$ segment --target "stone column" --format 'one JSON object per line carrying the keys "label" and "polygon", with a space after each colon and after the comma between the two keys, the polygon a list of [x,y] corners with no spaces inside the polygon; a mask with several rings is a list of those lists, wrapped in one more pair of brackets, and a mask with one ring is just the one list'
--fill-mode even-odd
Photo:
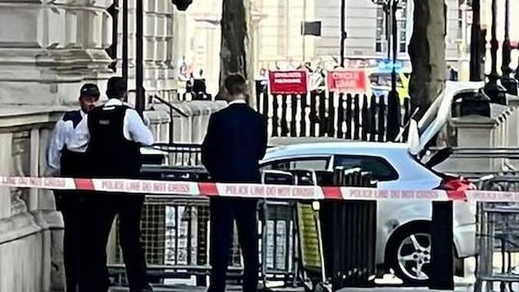
{"label": "stone column", "polygon": [[[40,128],[32,128],[30,135],[30,171],[29,175],[33,177],[40,177],[40,155],[44,155],[44,152],[40,153],[41,148],[40,147]],[[39,198],[40,190],[36,189],[29,189],[29,210],[32,211],[39,209]]]}
{"label": "stone column", "polygon": [[110,46],[111,38],[111,18],[105,9],[111,4],[110,0],[91,1],[87,0],[26,1],[8,0],[3,2],[0,11],[0,26],[11,29],[0,29],[0,94],[2,104],[41,104],[50,105],[67,103],[76,101],[80,83],[86,80],[94,81],[106,78],[111,72],[107,67],[111,60],[104,50]]}
{"label": "stone column", "polygon": [[[11,153],[12,133],[0,133],[0,145],[4,145],[0,149],[0,161],[3,161],[0,164],[0,176],[9,176],[12,170],[11,163]],[[11,203],[10,188],[4,187],[0,187],[0,219],[7,218],[11,216]]]}
{"label": "stone column", "polygon": [[[144,30],[144,87],[146,90],[146,96],[157,94],[163,98],[167,98],[169,94],[175,87],[173,72],[174,67],[173,60],[174,45],[173,44],[173,14],[174,8],[171,1],[153,0],[127,0],[129,17],[128,40],[129,74],[128,87],[131,89],[135,88],[135,60],[136,27],[135,16],[136,12],[135,1],[143,1],[144,18],[143,22]],[[119,44],[118,53],[122,51],[122,40]],[[119,32],[119,39],[122,39],[122,29]],[[118,54],[119,65],[121,62],[121,54]],[[122,23],[122,12],[119,17],[120,23]],[[130,96],[132,103],[132,93]]]}
{"label": "stone column", "polygon": [[[30,162],[30,134],[31,130],[27,130],[13,129],[13,135],[11,149],[11,160],[12,170],[8,175],[15,176],[25,176],[29,174]],[[30,190],[17,188],[11,188],[11,216],[28,212],[30,204]]]}

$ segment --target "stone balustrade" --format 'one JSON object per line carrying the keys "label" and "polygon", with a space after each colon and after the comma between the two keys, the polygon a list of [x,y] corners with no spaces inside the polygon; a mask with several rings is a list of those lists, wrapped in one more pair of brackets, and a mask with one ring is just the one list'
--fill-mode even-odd
{"label": "stone balustrade", "polygon": [[[454,146],[462,148],[481,148],[485,149],[498,148],[517,148],[519,144],[519,135],[517,126],[519,123],[519,97],[508,96],[509,105],[490,104],[490,117],[475,115],[470,115],[451,118],[448,125],[449,130],[452,134],[453,140],[449,142]],[[438,170],[465,173],[489,172],[513,170],[519,170],[519,161],[505,158],[490,158],[483,155],[479,157],[468,158],[464,157],[458,157],[454,154],[452,158],[450,158],[435,168]]]}

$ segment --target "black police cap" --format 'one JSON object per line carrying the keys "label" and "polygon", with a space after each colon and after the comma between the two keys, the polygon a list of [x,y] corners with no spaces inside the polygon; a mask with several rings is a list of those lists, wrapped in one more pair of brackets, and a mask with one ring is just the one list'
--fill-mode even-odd
{"label": "black police cap", "polygon": [[91,97],[98,97],[100,96],[100,92],[98,86],[95,84],[91,83],[87,83],[83,85],[80,90],[80,96]]}

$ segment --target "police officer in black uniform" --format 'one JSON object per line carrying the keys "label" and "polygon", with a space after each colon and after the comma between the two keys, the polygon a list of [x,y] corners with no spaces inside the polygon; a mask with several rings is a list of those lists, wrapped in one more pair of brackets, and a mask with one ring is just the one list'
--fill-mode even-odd
{"label": "police officer in black uniform", "polygon": [[[95,178],[138,178],[141,165],[140,145],[152,145],[153,141],[152,134],[136,111],[124,103],[127,97],[126,80],[120,77],[111,77],[108,82],[107,90],[108,102],[102,106],[96,108],[89,113],[88,128],[90,135],[88,153],[91,165],[91,175]],[[86,276],[80,285],[82,292],[106,292],[109,286],[106,262],[106,246],[112,224],[115,216],[119,216],[120,240],[130,288],[130,292],[152,291],[146,279],[146,265],[144,251],[140,241],[140,220],[145,195],[118,193],[98,193],[88,200],[88,208],[96,215],[86,228],[91,236],[88,254],[89,261],[84,267]]]}
{"label": "police officer in black uniform", "polygon": [[[50,171],[52,175],[60,175],[66,177],[87,177],[87,171],[86,167],[87,161],[85,153],[88,141],[87,113],[93,109],[100,96],[98,87],[94,84],[87,83],[81,87],[80,92],[79,101],[81,108],[77,110],[66,112],[62,118],[57,123],[50,141],[47,156],[47,160]],[[64,191],[55,191],[56,207],[62,214],[65,228],[63,245],[64,251],[64,261],[67,292],[76,291],[78,282],[79,270],[79,257],[82,239],[81,237],[80,220],[82,220],[81,213],[82,192],[76,191]]]}

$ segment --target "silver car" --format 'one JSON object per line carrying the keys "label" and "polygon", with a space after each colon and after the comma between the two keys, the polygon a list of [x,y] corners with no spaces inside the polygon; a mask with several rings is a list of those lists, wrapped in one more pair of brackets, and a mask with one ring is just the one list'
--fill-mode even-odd
{"label": "silver car", "polygon": [[[294,144],[302,140],[287,138],[283,143],[293,144],[275,147],[269,150],[261,163],[262,169],[284,170],[297,169],[331,170],[335,167],[342,166],[347,169],[358,167],[371,172],[378,181],[378,188],[384,189],[430,190],[439,189],[449,180],[458,178],[441,174],[427,168],[411,155],[407,144],[399,143],[355,142],[331,142],[327,140],[314,139],[313,143]],[[427,281],[426,267],[430,260],[431,242],[430,244],[431,204],[426,201],[380,201],[377,206],[377,221],[376,264],[392,268],[396,275],[406,283],[423,284]],[[454,203],[454,241],[455,255],[459,258],[475,255],[475,209],[469,203]]]}

